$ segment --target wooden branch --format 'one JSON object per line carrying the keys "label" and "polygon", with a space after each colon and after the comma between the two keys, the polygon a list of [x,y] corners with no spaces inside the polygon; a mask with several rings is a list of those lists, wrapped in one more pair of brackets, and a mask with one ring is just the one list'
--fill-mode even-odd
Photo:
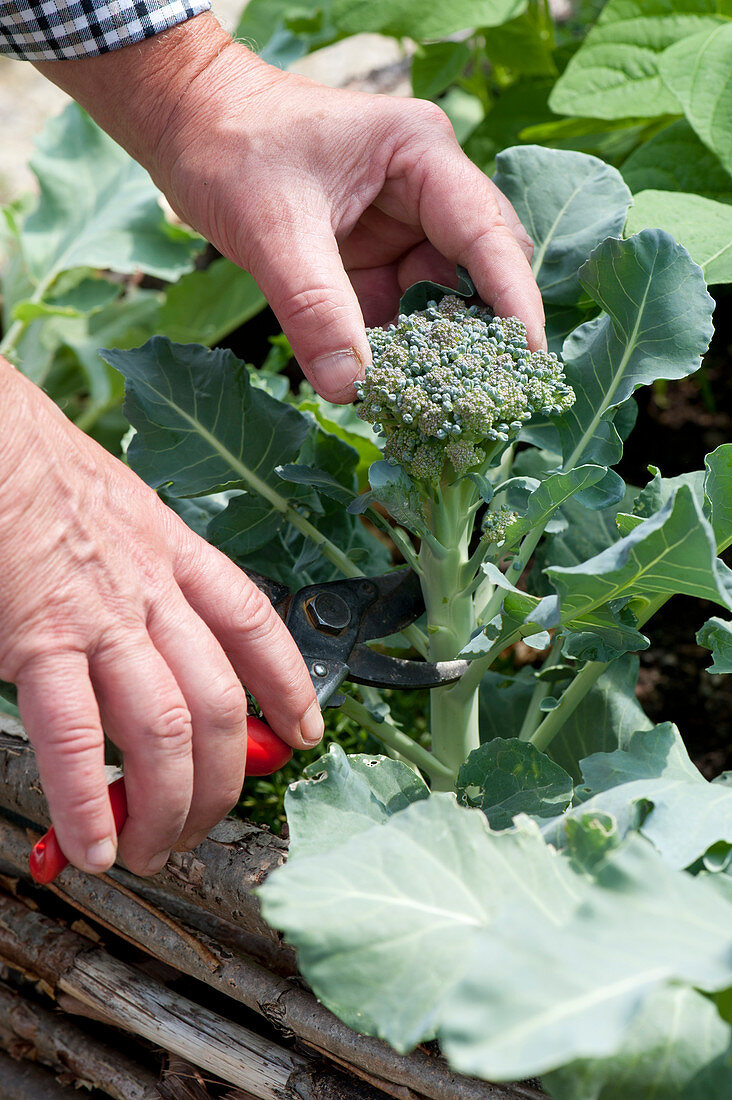
{"label": "wooden branch", "polygon": [[156,1077],[131,1059],[94,1039],[62,1016],[52,1013],[36,1002],[30,1003],[5,983],[0,982],[0,1045],[13,1056],[29,1057],[65,1074],[83,1085],[101,1090],[115,1100],[159,1100]]}
{"label": "wooden branch", "polygon": [[304,1100],[384,1100],[384,1094],[329,1070],[322,1070],[308,1057],[287,1049],[179,995],[94,945],[91,941],[7,895],[0,895],[0,960],[26,975],[40,979],[48,989],[70,995],[103,1015],[109,1023],[127,1029],[167,1051],[178,1054],[224,1082],[245,1090],[258,1100],[285,1100],[288,1096]]}
{"label": "wooden branch", "polygon": [[[198,937],[128,889],[119,892],[119,884],[108,876],[90,876],[69,867],[53,890],[70,904],[163,961],[265,1016],[275,1027],[305,1043],[316,1054],[329,1058],[345,1070],[361,1077],[397,1100],[409,1100],[416,1095],[434,1100],[531,1100],[540,1094],[522,1086],[497,1086],[453,1073],[443,1061],[419,1051],[400,1056],[383,1041],[354,1032],[315,999],[309,991],[271,973],[235,949],[222,947],[214,940],[199,933]],[[25,874],[30,843],[22,829],[0,818],[0,848],[4,861],[17,874]]]}
{"label": "wooden branch", "polygon": [[[266,829],[231,818],[220,823],[194,852],[173,853],[166,867],[147,881],[162,887],[171,894],[207,910],[276,945],[281,943],[280,934],[265,923],[261,916],[259,903],[250,891],[262,883],[270,872],[285,862],[288,844]],[[0,806],[45,827],[51,823],[41,788],[33,750],[22,734],[22,726],[14,719],[0,714]]]}
{"label": "wooden branch", "polygon": [[4,1053],[0,1052],[0,1094],[4,1100],[80,1100],[78,1092],[73,1088],[59,1084],[52,1074],[32,1062],[17,1062]]}

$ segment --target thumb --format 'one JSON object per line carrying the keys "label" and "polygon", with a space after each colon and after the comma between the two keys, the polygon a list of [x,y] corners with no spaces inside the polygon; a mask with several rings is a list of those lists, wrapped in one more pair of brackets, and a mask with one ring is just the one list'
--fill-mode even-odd
{"label": "thumb", "polygon": [[283,328],[302,371],[319,394],[332,402],[345,404],[355,399],[354,380],[361,377],[371,358],[363,317],[355,291],[344,269],[332,228],[328,222],[314,225],[311,220],[307,233],[290,227],[268,226],[266,250],[249,268]]}

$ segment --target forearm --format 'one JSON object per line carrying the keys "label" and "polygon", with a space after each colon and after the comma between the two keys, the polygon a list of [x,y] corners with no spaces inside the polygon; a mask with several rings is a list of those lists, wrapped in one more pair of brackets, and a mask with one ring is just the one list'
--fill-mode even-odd
{"label": "forearm", "polygon": [[238,70],[251,66],[253,86],[271,68],[233,40],[208,11],[144,41],[100,55],[72,60],[32,62],[42,74],[69,94],[91,115],[100,126],[157,178],[164,170],[162,147],[169,141],[177,113],[204,73],[208,76],[225,53],[226,59],[220,70],[230,72],[233,63]]}

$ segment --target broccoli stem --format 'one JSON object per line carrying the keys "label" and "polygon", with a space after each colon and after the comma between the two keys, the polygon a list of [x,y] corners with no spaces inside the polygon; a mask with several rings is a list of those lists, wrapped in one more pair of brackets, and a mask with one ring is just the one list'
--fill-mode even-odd
{"label": "broccoli stem", "polygon": [[[440,547],[435,547],[433,540],[423,540],[419,551],[418,566],[428,619],[429,657],[435,661],[452,660],[467,643],[476,625],[472,594],[464,588],[465,569],[470,558],[469,544],[473,526],[474,508],[478,495],[475,485],[466,477],[450,484],[443,481],[430,500],[429,505],[432,532]],[[433,788],[439,790],[453,789],[458,769],[468,755],[479,743],[477,691],[466,697],[455,696],[449,687],[432,690],[430,698],[430,719],[433,755],[448,770],[433,774]]]}

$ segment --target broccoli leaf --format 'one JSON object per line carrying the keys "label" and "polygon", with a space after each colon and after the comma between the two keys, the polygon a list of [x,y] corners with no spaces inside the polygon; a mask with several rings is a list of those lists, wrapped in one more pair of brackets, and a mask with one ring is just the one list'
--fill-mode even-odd
{"label": "broccoli leaf", "polygon": [[667,987],[652,994],[635,1018],[618,1051],[611,1056],[577,1061],[542,1076],[542,1086],[554,1100],[703,1100],[721,1100],[732,1092],[732,1068],[729,1058],[732,1030],[721,1018],[712,1000],[685,986]]}
{"label": "broccoli leaf", "polygon": [[720,553],[732,544],[732,444],[723,444],[705,457],[705,477],[704,484],[705,508],[715,535],[718,551]]}
{"label": "broccoli leaf", "polygon": [[[642,834],[653,843],[667,862],[677,868],[689,867],[702,857],[708,849],[719,842],[732,843],[732,789],[728,784],[707,781],[690,760],[679,731],[670,722],[635,733],[625,748],[594,754],[580,762],[584,783],[577,787],[576,795],[583,800],[581,806],[571,812],[569,816],[580,816],[587,812],[613,814],[622,831],[639,827]],[[549,837],[560,840],[565,827],[564,821],[558,819],[556,825],[547,827]]]}
{"label": "broccoli leaf", "polygon": [[[504,833],[492,833],[482,813],[458,807],[450,795],[434,794],[353,835],[345,818],[346,839],[322,854],[301,856],[272,874],[261,890],[264,915],[297,949],[301,969],[319,998],[351,1026],[384,1038],[401,1051],[436,1031],[453,1067],[493,1080],[510,1080],[545,1071],[577,1058],[606,1055],[620,1048],[627,1029],[649,995],[678,981],[709,991],[722,990],[732,982],[729,948],[731,902],[706,882],[670,868],[644,838],[631,835],[621,842],[610,820],[587,816],[572,824],[570,847],[561,855],[545,843],[536,827],[526,820]],[[344,797],[332,808],[331,836],[338,836],[337,810],[350,816],[350,806]]]}
{"label": "broccoli leaf", "polygon": [[732,622],[725,621],[717,617],[712,617],[701,627],[696,636],[697,643],[711,650],[714,659],[712,665],[706,670],[710,673],[715,674],[732,673]]}
{"label": "broccoli leaf", "polygon": [[658,513],[641,523],[621,540],[582,564],[570,567],[551,566],[544,571],[559,593],[562,621],[575,629],[574,623],[582,623],[613,601],[637,596],[647,603],[652,596],[682,593],[712,600],[726,607],[732,607],[732,572],[717,559],[714,535],[689,487],[683,484]]}
{"label": "broccoli leaf", "polygon": [[496,738],[474,750],[460,769],[457,784],[458,798],[466,805],[476,806],[484,812],[493,830],[509,828],[520,812],[543,818],[552,817],[566,809],[573,796],[573,783],[570,776],[559,766],[529,743],[516,739]]}
{"label": "broccoli leaf", "polygon": [[609,436],[608,413],[627,400],[638,386],[663,379],[682,378],[696,371],[712,334],[711,315],[713,303],[707,292],[701,270],[690,259],[687,252],[662,230],[648,229],[625,241],[610,239],[595,249],[579,272],[580,282],[606,313],[580,327],[564,343],[565,374],[576,392],[576,403],[558,422],[566,469],[588,460],[611,466],[620,456],[619,438]]}
{"label": "broccoli leaf", "polygon": [[577,152],[549,149],[538,146],[524,146],[507,150],[496,157],[495,183],[510,199],[534,243],[532,268],[546,302],[567,306],[576,305],[583,294],[576,273],[591,251],[607,237],[620,235],[631,199],[630,193],[618,171],[597,158]]}

